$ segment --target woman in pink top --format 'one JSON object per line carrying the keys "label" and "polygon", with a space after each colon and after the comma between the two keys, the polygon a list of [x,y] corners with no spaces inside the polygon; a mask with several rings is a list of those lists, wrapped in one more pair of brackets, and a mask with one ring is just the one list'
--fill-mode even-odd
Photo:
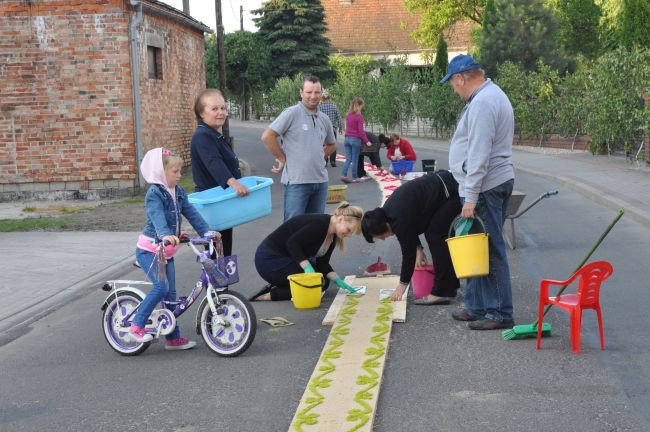
{"label": "woman in pink top", "polygon": [[[357,165],[362,145],[372,146],[364,131],[364,118],[361,112],[364,106],[363,98],[358,97],[354,97],[350,104],[349,110],[346,116],[346,128],[345,133],[344,146],[346,153],[346,160],[343,166],[341,180],[345,183],[357,183],[362,181],[357,176]],[[347,177],[348,169],[351,168],[351,173],[352,179]]]}

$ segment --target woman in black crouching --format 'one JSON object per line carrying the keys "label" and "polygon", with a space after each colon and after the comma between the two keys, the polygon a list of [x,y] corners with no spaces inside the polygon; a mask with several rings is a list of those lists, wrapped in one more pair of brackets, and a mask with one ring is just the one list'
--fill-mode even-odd
{"label": "woman in black crouching", "polygon": [[362,220],[362,232],[366,240],[371,243],[376,239],[383,239],[395,235],[401,247],[402,259],[400,282],[391,296],[392,300],[400,300],[410,281],[416,266],[423,266],[427,264],[427,259],[419,238],[420,233],[424,235],[429,247],[435,272],[434,285],[431,294],[420,299],[414,300],[414,304],[435,305],[448,304],[455,296],[460,283],[454,272],[448,248],[445,242],[451,222],[461,212],[461,205],[458,193],[458,185],[450,172],[441,170],[407,182],[394,191],[382,207],[366,212]]}
{"label": "woman in black crouching", "polygon": [[250,298],[251,301],[278,300],[289,300],[291,296],[288,276],[299,273],[320,272],[326,277],[325,289],[331,280],[341,288],[353,293],[354,289],[341,279],[329,263],[334,248],[338,245],[341,251],[344,247],[344,237],[360,234],[360,225],[364,210],[343,201],[332,214],[302,214],[289,219],[264,239],[257,249],[255,257],[255,265],[259,275],[269,284]]}

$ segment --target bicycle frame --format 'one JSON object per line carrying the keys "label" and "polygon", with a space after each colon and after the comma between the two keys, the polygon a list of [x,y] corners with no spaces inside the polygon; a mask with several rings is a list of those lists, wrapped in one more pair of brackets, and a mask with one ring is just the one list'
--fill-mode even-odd
{"label": "bicycle frame", "polygon": [[[218,293],[227,289],[227,287],[216,288],[211,285],[205,268],[202,268],[201,274],[188,296],[181,296],[176,302],[169,302],[164,300],[160,303],[162,307],[176,305],[172,312],[175,318],[177,318],[190,308],[195,301],[201,294],[206,287],[207,289],[206,296],[213,314],[217,312],[217,306],[214,301],[214,297],[218,297]],[[110,291],[110,293],[103,303],[102,310],[106,308],[111,297],[121,292],[133,292],[143,298],[146,296],[140,289],[135,288],[129,285],[152,285],[152,282],[122,280],[111,280],[102,288],[106,291]],[[197,261],[201,261],[202,257],[206,258],[212,254],[213,250],[213,246],[212,239],[201,237],[196,237],[181,242],[187,243],[197,256]],[[139,310],[140,305],[137,307],[122,320],[121,325],[126,326],[130,325],[132,316]],[[199,251],[195,245],[207,245],[211,246],[209,250],[205,252]],[[126,285],[121,287],[120,284]]]}

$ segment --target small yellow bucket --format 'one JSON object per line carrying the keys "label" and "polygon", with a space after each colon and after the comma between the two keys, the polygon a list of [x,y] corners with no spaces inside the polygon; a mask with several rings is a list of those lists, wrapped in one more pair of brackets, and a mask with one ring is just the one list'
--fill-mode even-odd
{"label": "small yellow bucket", "polygon": [[292,298],[292,300],[296,309],[308,309],[319,308],[321,301],[323,273],[301,273],[288,276]]}
{"label": "small yellow bucket", "polygon": [[340,201],[345,201],[346,197],[346,193],[347,187],[346,185],[329,185],[328,187],[327,204],[342,202]]}
{"label": "small yellow bucket", "polygon": [[455,273],[458,279],[485,276],[489,274],[489,256],[488,235],[483,222],[480,218],[476,217],[483,229],[483,233],[452,237],[451,234],[456,221],[461,216],[457,216],[452,223],[446,241],[448,245]]}

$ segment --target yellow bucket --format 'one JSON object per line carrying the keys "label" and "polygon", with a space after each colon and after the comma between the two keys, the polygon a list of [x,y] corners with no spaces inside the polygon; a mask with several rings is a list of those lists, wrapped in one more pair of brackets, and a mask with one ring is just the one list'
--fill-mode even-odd
{"label": "yellow bucket", "polygon": [[318,308],[321,302],[322,286],[322,281],[323,277],[322,273],[301,273],[288,276],[292,298],[292,300],[296,309],[309,309]]}
{"label": "yellow bucket", "polygon": [[328,188],[327,202],[328,204],[341,202],[346,200],[346,195],[347,185],[329,185]]}
{"label": "yellow bucket", "polygon": [[489,258],[488,235],[483,222],[480,218],[476,217],[483,229],[483,233],[475,234],[471,234],[455,237],[451,237],[451,233],[456,220],[461,216],[457,216],[452,223],[446,240],[450,253],[455,273],[458,279],[485,276],[489,274]]}

